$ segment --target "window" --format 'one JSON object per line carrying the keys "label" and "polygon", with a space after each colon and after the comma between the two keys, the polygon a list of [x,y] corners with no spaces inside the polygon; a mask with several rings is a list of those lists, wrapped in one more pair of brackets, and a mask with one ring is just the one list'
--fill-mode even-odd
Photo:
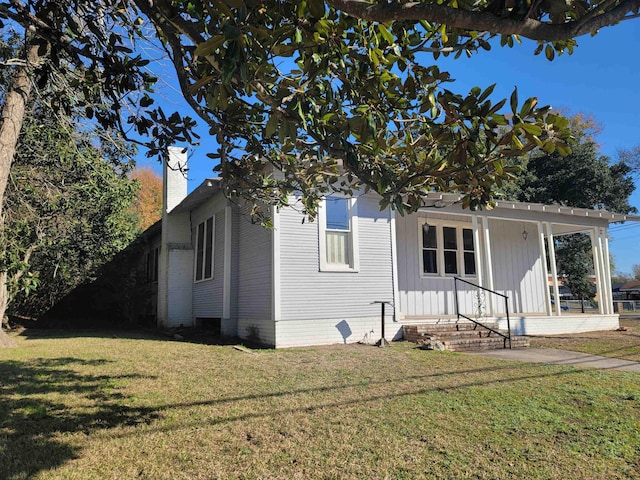
{"label": "window", "polygon": [[422,224],[421,236],[422,275],[455,276],[476,276],[476,264],[474,238],[472,229],[430,221]]}
{"label": "window", "polygon": [[198,225],[196,229],[195,270],[195,281],[199,281],[213,278],[213,250],[214,228],[214,217],[211,217]]}
{"label": "window", "polygon": [[146,257],[146,277],[147,283],[158,282],[158,267],[159,251],[159,247],[156,247],[147,252]]}
{"label": "window", "polygon": [[354,271],[358,270],[357,245],[357,225],[355,211],[355,199],[336,197],[327,197],[319,212],[320,244],[320,256],[321,270],[346,271]]}

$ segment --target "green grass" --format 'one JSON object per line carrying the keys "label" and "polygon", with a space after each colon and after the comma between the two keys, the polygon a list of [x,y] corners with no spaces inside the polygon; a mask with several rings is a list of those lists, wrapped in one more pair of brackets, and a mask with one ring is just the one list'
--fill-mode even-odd
{"label": "green grass", "polygon": [[589,332],[577,334],[548,336],[544,337],[532,337],[530,346],[542,348],[557,348],[617,358],[640,362],[640,319],[636,318],[620,319],[620,326],[627,330],[619,331]]}
{"label": "green grass", "polygon": [[404,479],[427,478],[458,479],[640,479],[640,375],[630,372],[583,370],[570,367],[522,364],[447,352],[426,352],[402,342],[385,349],[355,345],[241,353],[230,346],[215,346],[169,341],[146,335],[80,332],[74,335],[35,334],[18,337],[18,348],[0,350],[0,479],[254,479],[258,478],[303,479]]}

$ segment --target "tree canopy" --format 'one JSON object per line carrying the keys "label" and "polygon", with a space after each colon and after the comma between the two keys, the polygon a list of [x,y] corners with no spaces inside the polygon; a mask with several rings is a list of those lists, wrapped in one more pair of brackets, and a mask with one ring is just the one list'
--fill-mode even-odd
{"label": "tree canopy", "polygon": [[130,173],[129,177],[138,183],[139,187],[137,193],[132,212],[135,216],[137,225],[140,231],[144,231],[160,219],[162,214],[162,189],[163,187],[162,178],[158,175],[149,167],[138,167]]}
{"label": "tree canopy", "polygon": [[[578,114],[570,119],[573,135],[575,139],[571,153],[562,158],[557,152],[549,153],[537,148],[526,161],[523,173],[507,190],[512,199],[528,202],[551,204],[559,204],[576,207],[594,209],[603,209],[618,213],[636,213],[636,208],[629,204],[630,196],[635,189],[632,176],[633,168],[627,162],[628,156],[613,162],[607,157],[600,154],[599,148],[590,131],[590,122]],[[594,293],[593,283],[589,277],[593,272],[593,259],[591,251],[591,243],[587,235],[578,233],[570,235],[555,237],[556,256],[559,274],[566,278],[566,284],[574,295],[582,299],[592,298]]]}
{"label": "tree canopy", "polygon": [[127,165],[123,165],[118,150],[109,145],[101,146],[97,135],[90,131],[77,131],[72,123],[58,117],[47,108],[32,108],[23,128],[5,199],[5,240],[2,271],[6,272],[9,297],[8,309],[11,313],[34,316],[44,312],[71,290],[91,277],[105,263],[134,239],[138,231],[132,208],[138,185],[127,177]]}

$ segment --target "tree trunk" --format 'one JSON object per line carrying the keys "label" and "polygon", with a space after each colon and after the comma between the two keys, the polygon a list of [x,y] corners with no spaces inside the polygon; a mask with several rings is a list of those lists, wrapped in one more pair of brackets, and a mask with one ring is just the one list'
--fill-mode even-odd
{"label": "tree trunk", "polygon": [[[4,235],[4,216],[3,211],[6,188],[19,137],[21,131],[32,86],[30,75],[41,59],[38,53],[39,45],[28,43],[26,49],[26,55],[25,64],[17,68],[9,89],[5,96],[5,103],[2,107],[0,115],[0,240]],[[0,319],[3,325],[8,303],[7,278],[7,271],[0,271]],[[0,332],[0,347],[8,337],[5,333]],[[2,251],[2,255],[6,256],[6,251]]]}
{"label": "tree trunk", "polygon": [[[0,311],[2,311],[3,315],[1,324],[4,328],[5,323],[4,318],[4,313],[6,309],[8,301],[6,277],[7,277],[6,272],[0,272]],[[0,347],[6,347],[15,346],[15,342],[8,336],[4,329],[0,327]]]}

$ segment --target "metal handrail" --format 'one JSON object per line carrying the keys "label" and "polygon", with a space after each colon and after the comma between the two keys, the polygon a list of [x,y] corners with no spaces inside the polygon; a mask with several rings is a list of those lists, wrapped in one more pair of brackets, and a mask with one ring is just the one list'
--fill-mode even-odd
{"label": "metal handrail", "polygon": [[[512,349],[511,338],[510,320],[508,302],[508,296],[458,277],[454,277],[455,305],[458,322],[461,316],[462,317],[504,338],[509,343],[509,349]],[[472,318],[460,313],[458,295],[458,291],[457,282],[459,281],[504,298],[507,323],[507,335],[486,325]],[[506,347],[506,341],[505,343],[505,349]]]}

